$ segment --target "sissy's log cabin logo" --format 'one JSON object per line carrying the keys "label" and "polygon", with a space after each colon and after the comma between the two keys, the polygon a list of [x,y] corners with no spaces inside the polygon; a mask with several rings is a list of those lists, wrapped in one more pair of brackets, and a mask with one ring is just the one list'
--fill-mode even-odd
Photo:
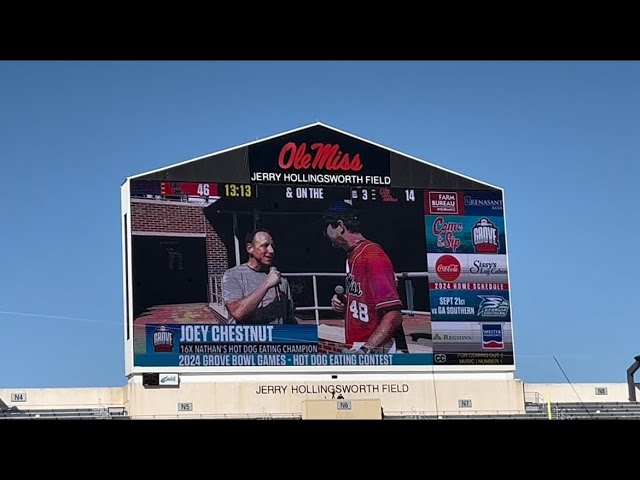
{"label": "sissy's log cabin logo", "polygon": [[363,158],[359,152],[354,153],[345,151],[337,144],[316,142],[309,145],[305,142],[300,143],[288,142],[279,150],[274,171],[252,171],[251,176],[251,182],[324,184],[389,185],[391,181],[390,175],[376,175],[375,169],[368,175]]}

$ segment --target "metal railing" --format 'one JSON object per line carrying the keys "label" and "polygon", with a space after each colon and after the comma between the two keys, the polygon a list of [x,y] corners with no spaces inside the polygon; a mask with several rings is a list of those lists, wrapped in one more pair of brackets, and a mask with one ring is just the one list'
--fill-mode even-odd
{"label": "metal railing", "polygon": [[385,417],[393,417],[411,419],[446,419],[459,417],[480,416],[488,417],[489,416],[503,417],[508,416],[515,416],[522,417],[527,415],[524,410],[475,410],[471,409],[457,410],[413,410],[405,410],[395,411],[384,409]]}
{"label": "metal railing", "polygon": [[[331,305],[320,305],[318,297],[318,290],[317,279],[321,277],[345,277],[346,273],[324,272],[294,272],[292,273],[281,273],[284,278],[297,277],[311,277],[313,288],[313,305],[304,305],[295,307],[295,311],[299,312],[310,311],[314,311],[316,323],[319,323],[320,317],[320,311],[332,311]],[[423,278],[428,277],[428,272],[402,272],[395,274],[398,285],[400,281],[404,282],[407,301],[406,309],[401,310],[402,314],[413,315],[427,315],[432,312],[426,311],[414,310],[414,298],[415,290],[412,280],[414,278]],[[222,297],[222,274],[209,275],[209,302],[216,305],[223,307],[224,303]]]}
{"label": "metal railing", "polygon": [[546,403],[542,394],[538,392],[525,392],[525,403],[532,403],[541,404]]}
{"label": "metal railing", "polygon": [[91,420],[101,419],[128,418],[127,411],[122,407],[111,407],[97,406],[99,407],[77,408],[48,408],[26,409],[12,409],[0,411],[0,420],[5,419],[93,419]]}
{"label": "metal railing", "polygon": [[302,420],[302,414],[292,413],[263,413],[252,413],[206,414],[175,414],[163,415],[159,414],[155,415],[136,415],[131,417],[132,420],[152,420],[173,419],[190,420],[209,419],[213,420],[218,419],[235,419],[258,420]]}
{"label": "metal railing", "polygon": [[219,275],[209,275],[209,303],[218,305],[219,306],[223,306],[222,291],[222,275],[218,274]]}

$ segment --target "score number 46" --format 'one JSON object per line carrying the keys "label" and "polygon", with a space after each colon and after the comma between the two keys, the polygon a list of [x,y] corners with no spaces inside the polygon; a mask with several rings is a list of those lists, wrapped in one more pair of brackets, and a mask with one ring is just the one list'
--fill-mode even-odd
{"label": "score number 46", "polygon": [[197,194],[201,196],[209,196],[209,192],[210,192],[209,188],[209,184],[198,184],[197,190]]}

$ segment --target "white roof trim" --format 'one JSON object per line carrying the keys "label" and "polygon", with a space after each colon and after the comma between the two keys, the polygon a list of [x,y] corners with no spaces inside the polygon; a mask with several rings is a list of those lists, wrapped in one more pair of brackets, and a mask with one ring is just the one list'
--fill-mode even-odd
{"label": "white roof trim", "polygon": [[194,162],[210,156],[217,155],[265,141],[289,134],[315,126],[321,126],[370,144],[427,165],[467,179],[503,191],[503,188],[489,183],[463,174],[432,163],[366,139],[325,124],[321,122],[317,122],[307,125],[250,142],[222,150],[210,153],[171,165],[128,177],[126,180],[130,180],[166,170],[192,162]]}

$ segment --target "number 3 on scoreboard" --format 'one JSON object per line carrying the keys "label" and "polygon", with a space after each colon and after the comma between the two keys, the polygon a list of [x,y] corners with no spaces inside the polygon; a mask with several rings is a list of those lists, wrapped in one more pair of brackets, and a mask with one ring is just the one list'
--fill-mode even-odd
{"label": "number 3 on scoreboard", "polygon": [[367,305],[363,303],[358,302],[355,300],[353,300],[350,305],[349,309],[351,313],[353,318],[362,322],[367,323],[369,322],[368,309]]}

